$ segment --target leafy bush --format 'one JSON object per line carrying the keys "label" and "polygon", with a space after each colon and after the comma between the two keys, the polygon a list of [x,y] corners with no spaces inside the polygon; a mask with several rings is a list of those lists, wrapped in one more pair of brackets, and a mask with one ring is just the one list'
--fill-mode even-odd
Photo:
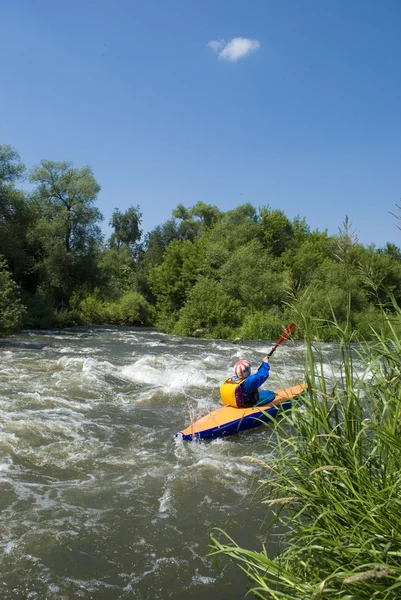
{"label": "leafy bush", "polygon": [[80,315],[83,321],[87,323],[95,324],[99,324],[103,323],[104,315],[104,304],[103,302],[96,293],[86,297],[79,302],[79,309]]}
{"label": "leafy bush", "polygon": [[194,284],[197,278],[197,270],[200,252],[199,244],[186,240],[181,241],[173,240],[167,247],[164,253],[163,259],[163,263],[150,268],[148,276],[148,284],[156,299],[156,303],[159,310],[163,312],[172,312],[180,309],[184,304],[187,294]]}
{"label": "leafy bush", "polygon": [[137,291],[137,279],[134,267],[134,262],[131,249],[127,246],[123,246],[118,249],[114,247],[103,252],[99,260],[98,265],[102,274],[102,286],[103,297],[114,300],[120,298],[123,294],[133,290]]}
{"label": "leafy bush", "polygon": [[123,324],[130,325],[149,325],[153,324],[155,315],[155,310],[145,299],[139,292],[128,292],[120,299],[119,303],[120,319]]}
{"label": "leafy bush", "polygon": [[117,300],[116,302],[103,302],[102,307],[102,319],[101,323],[111,325],[124,325],[121,318],[121,309],[120,304]]}
{"label": "leafy bush", "polygon": [[82,324],[82,320],[80,315],[78,311],[69,309],[60,309],[55,311],[54,310],[53,322],[53,326],[60,328],[74,326]]}
{"label": "leafy bush", "polygon": [[191,335],[195,329],[205,329],[206,333],[210,335],[211,331],[217,327],[227,327],[234,330],[241,322],[242,316],[244,312],[239,301],[231,298],[224,290],[222,285],[218,282],[214,280],[206,278],[201,278],[192,289],[184,306],[180,312],[179,320],[174,327],[174,333],[178,335]]}
{"label": "leafy bush", "polygon": [[226,293],[239,300],[249,309],[259,310],[268,309],[272,306],[280,306],[286,294],[286,284],[287,276],[281,262],[271,256],[267,250],[263,249],[262,244],[257,240],[253,240],[246,245],[236,248],[230,255],[223,266],[218,271],[220,281]]}
{"label": "leafy bush", "polygon": [[278,338],[282,334],[283,328],[283,319],[272,311],[255,311],[247,314],[238,332],[239,337],[251,340],[264,339],[272,340]]}
{"label": "leafy bush", "polygon": [[25,297],[24,300],[27,310],[24,316],[23,322],[22,324],[24,328],[31,329],[47,329],[52,327],[54,323],[54,313],[52,304],[50,300],[43,291],[39,288],[34,295]]}
{"label": "leafy bush", "polygon": [[167,311],[156,312],[155,322],[155,326],[162,331],[168,333],[172,333],[177,322],[179,317],[178,311],[166,312]]}
{"label": "leafy bush", "polygon": [[[373,331],[380,325],[388,336],[391,332],[389,326],[392,321],[393,315],[389,312],[381,310],[372,305],[370,305],[365,311],[355,314],[353,320],[359,338],[368,339],[372,339]],[[399,336],[401,336],[401,322],[395,317],[393,322]]]}
{"label": "leafy bush", "polygon": [[238,335],[236,331],[231,327],[227,325],[216,325],[218,326],[212,327],[205,331],[204,337],[211,339],[232,339]]}
{"label": "leafy bush", "polygon": [[142,295],[137,292],[128,292],[121,297],[118,301],[112,302],[103,301],[97,294],[90,295],[83,299],[79,304],[79,312],[80,316],[84,322],[96,324],[135,325],[152,325],[155,318],[155,309],[146,301]]}
{"label": "leafy bush", "polygon": [[24,312],[24,308],[21,302],[19,294],[19,288],[13,280],[8,271],[6,262],[0,255],[0,335],[8,335],[18,328],[21,323]]}

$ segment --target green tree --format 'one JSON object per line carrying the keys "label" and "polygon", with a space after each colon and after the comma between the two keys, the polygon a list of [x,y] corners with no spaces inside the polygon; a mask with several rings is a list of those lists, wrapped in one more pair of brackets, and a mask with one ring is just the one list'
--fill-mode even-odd
{"label": "green tree", "polygon": [[155,298],[148,284],[148,278],[150,269],[155,266],[160,265],[163,261],[163,255],[166,248],[171,241],[180,239],[177,222],[174,218],[162,224],[157,226],[150,232],[146,234],[143,245],[139,248],[137,265],[136,270],[136,279],[139,291],[145,296],[147,300],[153,303],[155,302]]}
{"label": "green tree", "polygon": [[309,284],[297,292],[293,304],[298,313],[307,314],[310,319],[315,318],[327,321],[332,321],[334,316],[341,325],[351,318],[351,324],[355,324],[356,315],[368,309],[369,302],[367,290],[363,287],[357,270],[347,263],[326,259],[316,270],[313,278]]}
{"label": "green tree", "polygon": [[395,244],[388,242],[387,242],[385,247],[381,249],[378,250],[379,254],[384,254],[389,256],[395,260],[396,261],[401,262],[401,251],[400,247],[395,245]]}
{"label": "green tree", "polygon": [[99,260],[98,265],[101,274],[99,284],[101,288],[102,296],[106,299],[118,299],[122,294],[136,290],[138,286],[137,281],[136,267],[131,249],[126,245],[119,248],[114,247],[105,249],[102,253]]}
{"label": "green tree", "polygon": [[220,270],[230,258],[231,254],[230,250],[225,247],[224,241],[216,239],[212,233],[212,237],[204,235],[201,240],[203,248],[203,251],[199,258],[199,263],[198,267],[199,275],[212,279],[220,280],[221,276]]}
{"label": "green tree", "polygon": [[14,280],[26,290],[34,290],[36,286],[35,267],[35,247],[29,244],[27,237],[29,230],[32,226],[35,216],[24,194],[16,188],[16,183],[24,178],[25,167],[21,162],[18,152],[9,145],[0,146],[0,252],[5,258]]}
{"label": "green tree", "polygon": [[163,255],[166,248],[173,240],[180,240],[180,236],[177,223],[175,219],[171,219],[160,225],[156,226],[152,231],[148,233],[145,237],[143,253],[140,260],[146,260],[146,263],[153,266],[160,264],[163,260]]}
{"label": "green tree", "polygon": [[54,237],[63,238],[66,253],[73,251],[81,253],[90,248],[94,240],[99,241],[101,237],[98,224],[102,219],[102,215],[95,205],[100,186],[96,181],[89,166],[78,169],[74,168],[71,162],[56,162],[48,160],[42,160],[40,166],[34,168],[30,175],[30,182],[38,184],[35,196],[39,202],[43,216],[47,223],[51,223],[50,233]]}
{"label": "green tree", "polygon": [[123,246],[126,246],[133,249],[135,245],[140,240],[142,233],[140,226],[142,219],[142,214],[138,205],[137,207],[130,206],[125,212],[121,212],[118,208],[115,208],[109,223],[113,227],[114,231],[110,238],[110,246],[119,249]]}
{"label": "green tree", "polygon": [[156,304],[158,309],[163,312],[173,313],[179,310],[184,304],[187,295],[197,279],[198,275],[197,269],[199,258],[199,245],[188,240],[179,241],[173,240],[166,249],[164,255],[164,259],[161,264],[150,269],[148,278],[148,282],[153,293],[156,299]]}
{"label": "green tree", "polygon": [[261,211],[261,221],[266,247],[271,251],[274,256],[280,256],[290,245],[295,235],[294,229],[292,223],[281,210],[277,209],[273,210],[269,207],[264,207]]}
{"label": "green tree", "polygon": [[353,248],[353,254],[352,258],[354,267],[364,288],[372,295],[373,293],[372,301],[379,301],[384,304],[387,303],[392,304],[390,297],[393,296],[397,302],[401,302],[401,262],[396,253],[396,247],[391,247],[390,252],[379,252],[373,247],[366,248],[359,244]]}
{"label": "green tree", "polygon": [[103,217],[95,205],[95,201],[100,188],[89,166],[79,169],[74,168],[70,162],[57,162],[42,160],[41,165],[33,169],[30,176],[31,183],[37,183],[37,187],[32,196],[32,204],[37,216],[35,226],[31,232],[31,239],[40,246],[40,254],[42,258],[39,268],[42,291],[46,287],[49,301],[54,303],[55,308],[67,306],[72,293],[81,286],[94,286],[98,280],[97,260],[102,237],[98,223]]}
{"label": "green tree", "polygon": [[187,239],[192,241],[203,234],[204,232],[212,227],[220,220],[222,214],[216,206],[208,205],[200,201],[191,208],[186,208],[180,203],[172,213],[173,217],[181,221],[178,226],[178,232],[181,239]]}
{"label": "green tree", "polygon": [[0,145],[0,187],[7,185],[13,185],[22,178],[25,172],[25,165],[21,162],[19,153],[10,145]]}
{"label": "green tree", "polygon": [[251,204],[247,203],[223,214],[219,220],[209,232],[209,241],[218,245],[230,253],[236,248],[246,244],[251,241],[256,239],[263,242],[263,232],[258,213]]}
{"label": "green tree", "polygon": [[332,242],[326,232],[321,232],[315,231],[303,239],[296,249],[292,248],[285,250],[282,254],[282,258],[284,263],[291,273],[293,289],[299,290],[308,285],[314,279],[318,268],[323,263],[325,259],[330,257],[331,253]]}
{"label": "green tree", "polygon": [[139,252],[139,256],[137,272],[138,289],[143,293],[148,300],[155,302],[156,298],[148,284],[149,273],[152,267],[159,265],[163,262],[164,253],[167,247],[173,240],[180,241],[198,241],[202,238],[210,231],[221,218],[222,214],[216,206],[206,204],[202,202],[199,202],[191,208],[186,208],[183,204],[179,204],[172,212],[172,218],[156,228],[145,236],[143,247]]}
{"label": "green tree", "polygon": [[261,242],[257,239],[235,249],[218,272],[223,289],[233,298],[240,300],[242,306],[248,310],[256,309],[261,310],[269,308],[273,305],[280,306],[286,297],[285,287],[287,279],[287,275],[280,262],[276,259],[263,247]]}

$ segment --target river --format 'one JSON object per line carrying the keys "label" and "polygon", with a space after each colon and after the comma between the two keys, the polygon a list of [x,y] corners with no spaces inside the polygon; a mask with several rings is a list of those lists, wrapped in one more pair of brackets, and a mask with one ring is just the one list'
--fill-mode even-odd
{"label": "river", "polygon": [[[229,375],[232,363],[244,356],[256,366],[273,344],[269,341],[236,345],[230,342],[172,337],[153,330],[106,328],[74,328],[60,331],[27,332],[0,341],[0,572],[0,596],[3,600],[144,599],[239,600],[245,598],[247,578],[233,565],[222,574],[208,555],[210,534],[216,526],[223,529],[241,545],[257,550],[265,540],[267,510],[255,492],[261,471],[259,465],[242,459],[245,454],[268,459],[269,426],[208,442],[184,442],[173,434],[219,405],[218,385]],[[303,345],[286,341],[274,354],[268,388],[277,389],[303,380]]]}

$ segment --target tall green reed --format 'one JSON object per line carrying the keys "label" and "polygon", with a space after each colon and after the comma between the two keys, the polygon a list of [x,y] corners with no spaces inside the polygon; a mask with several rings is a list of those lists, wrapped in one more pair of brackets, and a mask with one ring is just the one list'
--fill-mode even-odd
{"label": "tall green reed", "polygon": [[401,343],[397,336],[401,322],[401,311],[397,306],[391,316],[384,312],[375,335],[375,343],[355,343],[349,323],[339,324],[334,318],[330,326],[337,329],[339,338],[338,351],[333,363],[338,373],[333,380],[325,373],[321,348],[312,338],[311,332],[316,330],[316,324],[299,314],[306,339],[305,366],[306,392],[302,402],[276,424],[269,442],[269,462],[263,463],[265,476],[260,480],[259,487],[264,502],[275,516],[266,535],[273,535],[273,527],[278,525],[283,532],[282,549],[277,556],[269,556],[265,547],[255,551],[241,548],[221,530],[211,537],[211,554],[217,557],[228,557],[244,570],[251,583],[251,592],[258,598],[309,600],[314,598],[371,599],[395,600],[401,596]]}

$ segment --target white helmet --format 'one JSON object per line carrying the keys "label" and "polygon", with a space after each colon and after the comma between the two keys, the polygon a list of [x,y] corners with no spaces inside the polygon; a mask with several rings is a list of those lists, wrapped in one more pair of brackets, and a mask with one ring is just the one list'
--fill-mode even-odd
{"label": "white helmet", "polygon": [[235,363],[235,364],[233,368],[235,376],[241,379],[245,379],[251,375],[251,365],[249,361],[245,360],[240,360]]}

